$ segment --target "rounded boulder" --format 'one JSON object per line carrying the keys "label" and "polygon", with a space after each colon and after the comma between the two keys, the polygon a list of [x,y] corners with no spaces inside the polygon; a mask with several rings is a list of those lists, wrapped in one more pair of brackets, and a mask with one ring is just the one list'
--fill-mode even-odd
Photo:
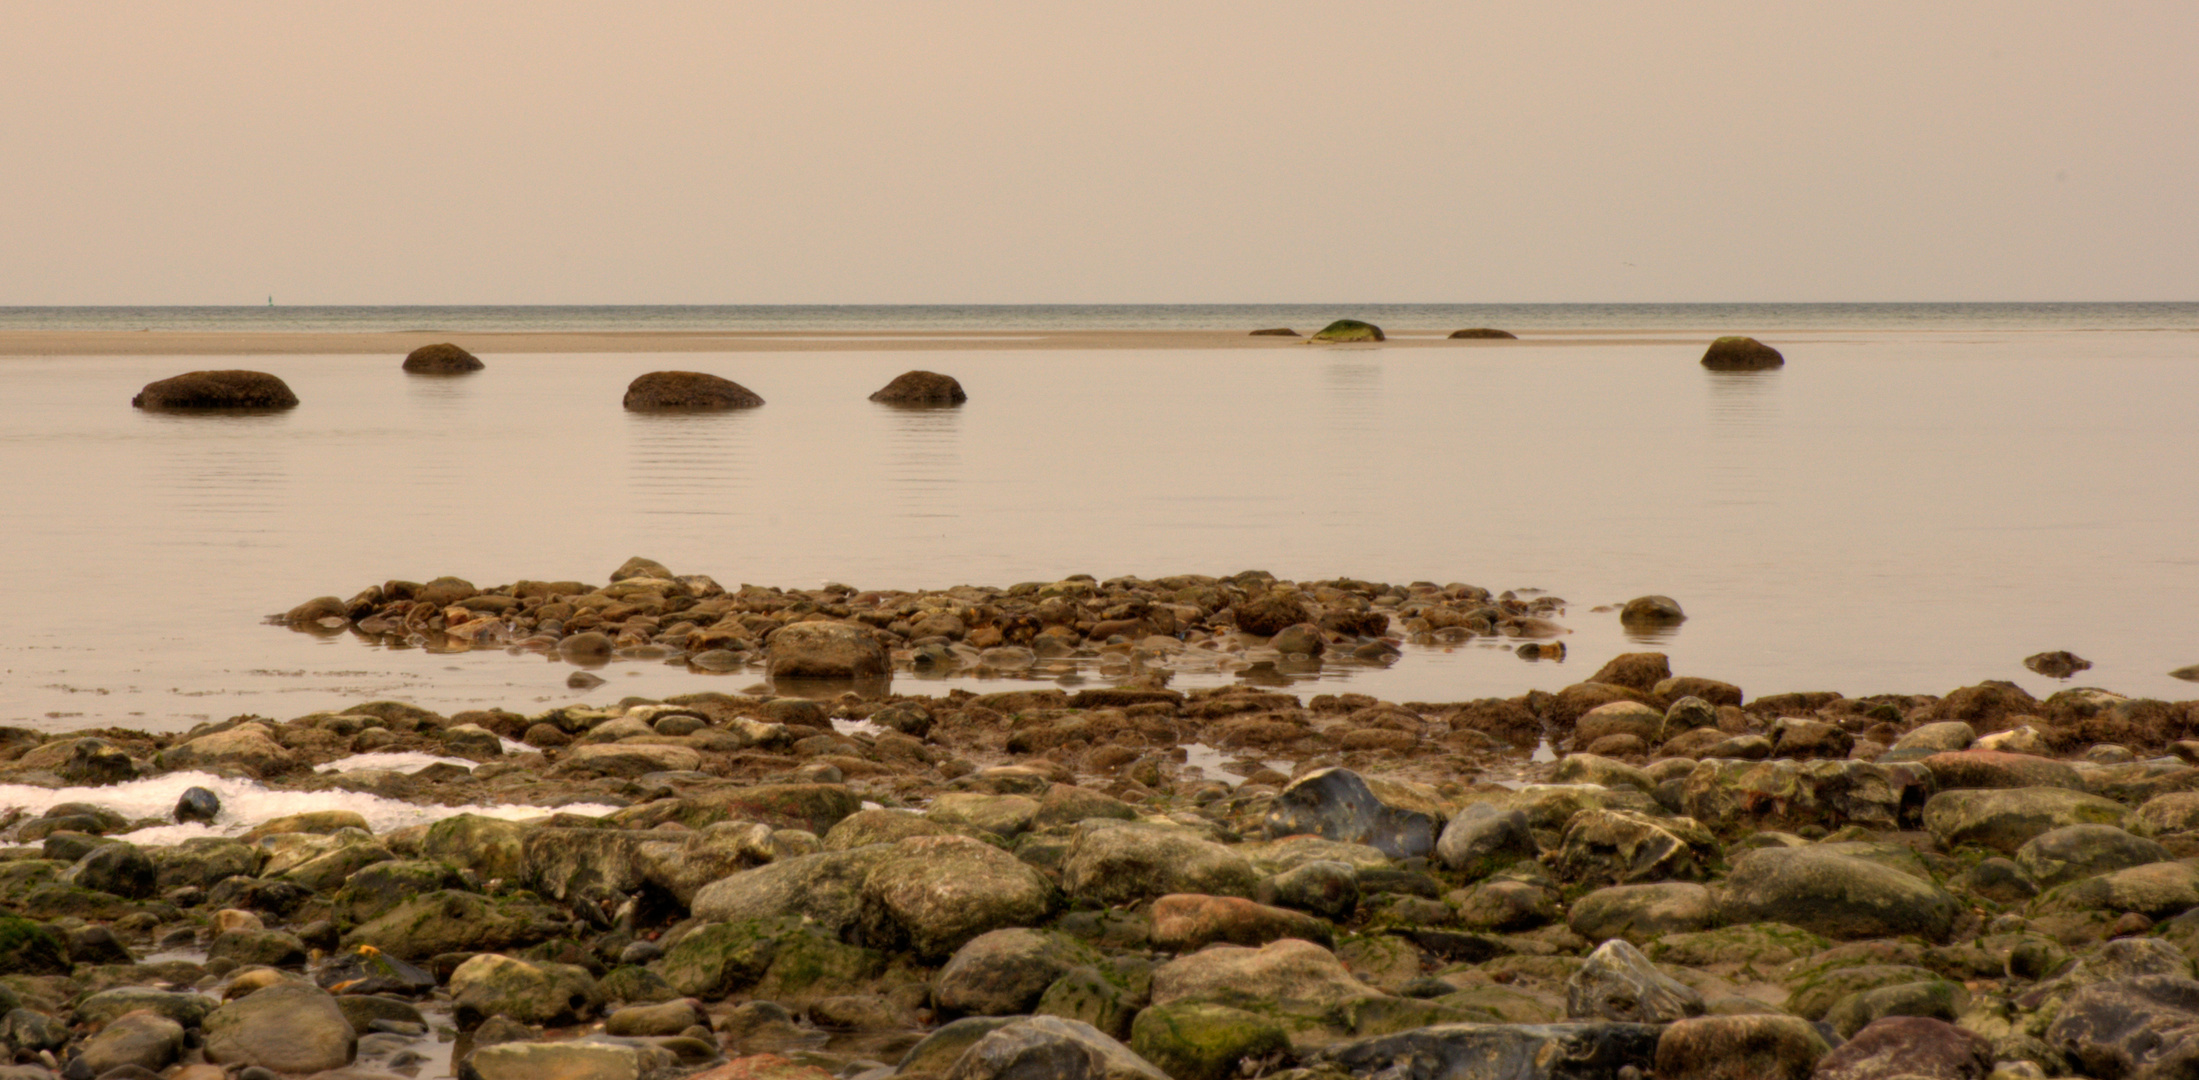
{"label": "rounded boulder", "polygon": [[760,396],[740,385],[716,375],[685,371],[659,371],[642,375],[631,382],[622,401],[625,409],[636,411],[710,411],[758,407],[765,403]]}
{"label": "rounded boulder", "polygon": [[402,364],[402,371],[417,374],[459,374],[482,370],[486,365],[471,353],[455,344],[439,343],[423,346],[409,353]]}
{"label": "rounded boulder", "polygon": [[1784,357],[1775,349],[1747,336],[1724,336],[1712,341],[1701,360],[1703,366],[1712,370],[1727,371],[1766,370],[1783,367]]}
{"label": "rounded boulder", "polygon": [[897,405],[936,406],[961,404],[967,400],[967,395],[957,380],[950,376],[923,370],[913,370],[896,377],[884,387],[869,396],[869,401]]}
{"label": "rounded boulder", "polygon": [[300,401],[283,380],[265,372],[231,369],[195,371],[147,384],[131,401],[139,409],[191,411],[218,410],[268,410],[293,408]]}

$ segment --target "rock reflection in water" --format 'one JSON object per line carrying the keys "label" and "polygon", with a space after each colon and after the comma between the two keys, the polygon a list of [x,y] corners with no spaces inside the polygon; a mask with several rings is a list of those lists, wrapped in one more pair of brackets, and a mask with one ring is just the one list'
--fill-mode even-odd
{"label": "rock reflection in water", "polygon": [[894,495],[896,516],[907,518],[953,518],[959,516],[957,481],[964,474],[960,450],[960,425],[963,406],[879,405],[875,408],[889,428],[885,470]]}
{"label": "rock reflection in water", "polygon": [[738,515],[740,498],[754,490],[756,453],[753,417],[743,410],[701,413],[630,412],[626,416],[630,433],[629,483],[636,512],[658,516],[678,517]]}

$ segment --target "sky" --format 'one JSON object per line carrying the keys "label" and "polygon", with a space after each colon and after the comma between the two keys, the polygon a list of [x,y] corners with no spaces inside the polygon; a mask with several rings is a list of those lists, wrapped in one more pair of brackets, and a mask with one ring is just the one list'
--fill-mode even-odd
{"label": "sky", "polygon": [[91,4],[10,0],[0,14],[0,305],[283,304],[1545,302],[2199,300],[2199,6],[2188,3],[1650,3],[1007,2],[265,3]]}

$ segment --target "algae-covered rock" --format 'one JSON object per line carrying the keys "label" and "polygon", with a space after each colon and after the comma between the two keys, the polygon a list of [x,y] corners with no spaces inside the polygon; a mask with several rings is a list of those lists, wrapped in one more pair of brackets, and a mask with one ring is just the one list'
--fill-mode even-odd
{"label": "algae-covered rock", "polygon": [[1056,900],[1053,885],[1037,870],[990,844],[963,836],[926,836],[898,841],[879,857],[862,882],[859,932],[866,943],[883,948],[907,947],[926,958],[944,958],[978,935],[997,928],[1034,925],[1051,913]]}
{"label": "algae-covered rock", "polygon": [[2134,912],[2155,920],[2166,919],[2199,906],[2199,868],[2185,862],[2161,861],[2080,880],[2045,893],[2037,901],[2038,910],[2050,912]]}
{"label": "algae-covered rock", "polygon": [[1380,342],[1387,339],[1380,328],[1370,323],[1348,318],[1336,320],[1311,336],[1310,341],[1321,342]]}
{"label": "algae-covered rock", "polygon": [[1289,1040],[1280,1025],[1255,1013],[1214,1004],[1180,1003],[1142,1009],[1132,1025],[1130,1048],[1177,1080],[1230,1080],[1241,1075],[1240,1065],[1246,1058],[1263,1058],[1289,1049]]}
{"label": "algae-covered rock", "polygon": [[2015,862],[2032,881],[2042,888],[2050,888],[2067,882],[2155,862],[2166,862],[2174,858],[2168,850],[2153,840],[2141,838],[2113,825],[2088,824],[2067,826],[2040,834],[2024,844],[2016,853]]}
{"label": "algae-covered rock", "polygon": [[147,1072],[158,1072],[176,1061],[182,1051],[185,1038],[185,1029],[173,1020],[152,1011],[128,1013],[111,1021],[83,1043],[71,1065],[86,1076],[102,1076],[113,1070],[131,1068]]}
{"label": "algae-covered rock", "polygon": [[1802,957],[1817,954],[1830,946],[1828,940],[1800,928],[1780,923],[1753,923],[1697,932],[1667,934],[1647,944],[1646,955],[1661,963],[1684,967],[1702,967],[1718,964],[1733,964],[1767,972]]}
{"label": "algae-covered rock", "polygon": [[1168,1080],[1168,1076],[1127,1047],[1087,1024],[1048,1015],[1013,1021],[978,1038],[946,1073],[948,1080],[1015,1080],[1044,1077],[1054,1080]]}
{"label": "algae-covered rock", "polygon": [[828,851],[791,857],[730,875],[697,891],[691,910],[696,918],[711,921],[729,921],[790,916],[810,919],[834,935],[855,926],[863,910],[862,888],[869,873],[894,847],[882,844],[842,851]]}
{"label": "algae-covered rock", "polygon": [[1474,339],[1517,340],[1517,335],[1501,329],[1481,327],[1483,328],[1469,328],[1453,331],[1448,337],[1452,339]]}
{"label": "algae-covered rock", "polygon": [[1129,822],[1089,822],[1076,828],[1062,868],[1062,886],[1073,897],[1103,904],[1122,904],[1177,892],[1250,897],[1258,883],[1258,874],[1244,857],[1227,847],[1175,827]]}
{"label": "algae-covered rock", "polygon": [[758,407],[765,403],[761,397],[739,384],[712,374],[683,371],[660,371],[644,374],[631,382],[623,399],[624,408],[636,411],[709,411]]}
{"label": "algae-covered rock", "polygon": [[1984,1080],[1992,1072],[1996,1057],[1991,1043],[1979,1035],[1936,1018],[1890,1016],[1871,1023],[1821,1060],[1813,1080],[1892,1080],[1901,1076],[1956,1080]]}
{"label": "algae-covered rock", "polygon": [[1333,1064],[1358,1077],[1387,1076],[1481,1078],[1613,1078],[1630,1066],[1638,1076],[1651,1074],[1662,1028],[1656,1025],[1624,1023],[1499,1024],[1457,1023],[1437,1025],[1385,1036],[1340,1044],[1321,1051],[1316,1061]]}
{"label": "algae-covered rock", "polygon": [[1748,336],[1724,336],[1713,340],[1700,361],[1704,367],[1714,370],[1726,371],[1771,369],[1783,366],[1785,358],[1776,350]]}
{"label": "algae-covered rock", "polygon": [[347,933],[342,940],[346,947],[369,945],[409,961],[423,962],[440,953],[489,952],[524,947],[559,935],[567,922],[547,907],[515,899],[494,899],[460,891],[444,890],[415,897]]}
{"label": "algae-covered rock", "polygon": [[999,929],[978,936],[957,950],[935,978],[933,996],[937,1006],[951,1014],[1000,1016],[1031,1013],[1048,987],[1074,968],[1097,963],[1098,955],[1081,943],[1056,933],[1020,928]]}
{"label": "algae-covered rock", "polygon": [[913,370],[896,377],[884,387],[870,395],[870,401],[899,405],[956,405],[967,401],[967,395],[957,380],[950,376],[923,370]]}
{"label": "algae-covered rock", "polygon": [[1797,1017],[1768,1014],[1704,1016],[1684,1019],[1667,1026],[1657,1044],[1656,1075],[1662,1080],[1810,1080],[1818,1062],[1829,1052],[1828,1043],[1812,1024]]}
{"label": "algae-covered rock", "polygon": [[403,361],[402,371],[417,374],[458,374],[481,370],[485,367],[484,363],[465,349],[450,343],[438,343],[423,346],[411,351]]}
{"label": "algae-covered rock", "polygon": [[585,968],[558,963],[534,963],[488,952],[472,957],[452,972],[449,981],[455,1018],[461,1028],[473,1028],[491,1016],[501,1016],[523,1023],[562,1027],[591,1018],[603,1003],[594,981]]}
{"label": "algae-covered rock", "polygon": [[2199,981],[2174,975],[2153,975],[2097,984],[2078,990],[2062,1007],[2046,1034],[2048,1042],[2062,1051],[2087,1075],[2106,1077],[2152,1078],[2190,1075],[2190,1063],[2199,1060]]}
{"label": "algae-covered rock", "polygon": [[1575,813],[1567,824],[1555,861],[1557,870],[1567,880],[1587,884],[1628,884],[1670,880],[1697,880],[1703,877],[1719,853],[1715,838],[1691,817],[1660,818],[1629,811],[1588,808]]}
{"label": "algae-covered rock", "polygon": [[1593,943],[1619,937],[1641,947],[1672,934],[1685,934],[1707,930],[1719,922],[1715,900],[1710,890],[1701,884],[1676,882],[1604,887],[1579,898],[1568,912],[1567,923],[1572,930]]}
{"label": "algae-covered rock", "polygon": [[1869,860],[1807,848],[1766,848],[1748,852],[1735,861],[1726,880],[1720,915],[1728,923],[1782,922],[1833,939],[1917,936],[1943,942],[1952,928],[1958,905],[1950,895],[1930,882]]}
{"label": "algae-covered rock", "polygon": [[1851,994],[1834,1003],[1823,1018],[1844,1038],[1850,1037],[1869,1024],[1887,1016],[1926,1017],[1953,1022],[1969,1008],[1970,995],[1961,985],[1944,979],[1931,979],[1872,988]]}
{"label": "algae-covered rock", "polygon": [[2025,843],[2046,832],[2069,825],[2090,824],[2123,825],[2128,812],[2121,804],[2101,797],[2057,787],[2028,787],[1986,790],[1949,790],[1932,796],[1923,809],[1923,823],[1946,848],[1975,844],[2013,856]]}
{"label": "algae-covered rock", "polygon": [[299,405],[299,399],[279,377],[263,372],[231,369],[195,371],[149,383],[133,398],[132,405],[140,409],[189,411],[286,409]]}
{"label": "algae-covered rock", "polygon": [[1459,810],[1445,825],[1437,843],[1436,856],[1447,866],[1462,873],[1469,879],[1482,877],[1522,858],[1533,858],[1539,853],[1526,814],[1520,810],[1501,807],[1485,803],[1473,803]]}
{"label": "algae-covered rock", "polygon": [[1244,898],[1171,893],[1152,903],[1152,941],[1155,947],[1169,952],[1187,952],[1218,942],[1257,947],[1282,938],[1298,938],[1326,945],[1332,944],[1332,932],[1327,922],[1301,912],[1260,904]]}

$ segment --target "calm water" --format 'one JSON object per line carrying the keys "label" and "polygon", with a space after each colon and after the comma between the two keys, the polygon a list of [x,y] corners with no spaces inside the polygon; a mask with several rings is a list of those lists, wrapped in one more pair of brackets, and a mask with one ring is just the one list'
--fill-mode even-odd
{"label": "calm water", "polygon": [[[1654,591],[1678,597],[1693,617],[1660,647],[1680,671],[1737,681],[1748,691],[1940,692],[1991,677],[2054,690],[2019,664],[2031,652],[2068,648],[2097,663],[2078,683],[2182,700],[2199,690],[2164,673],[2199,660],[2199,423],[2199,333],[2167,332],[2192,306],[2130,305],[2157,309],[2154,329],[2003,327],[1988,320],[1785,334],[1786,370],[1753,376],[1705,373],[1696,348],[1615,339],[1563,349],[1451,349],[488,356],[488,371],[458,380],[405,378],[392,357],[0,359],[7,633],[0,638],[0,722],[60,728],[109,723],[163,729],[246,711],[281,717],[386,695],[448,710],[750,686],[757,672],[709,677],[654,663],[615,664],[592,695],[565,690],[566,666],[500,652],[442,655],[306,637],[258,621],[307,597],[450,572],[489,585],[521,577],[599,581],[634,553],[728,583],[880,588],[1237,570],[1543,588],[1568,599],[1569,661],[1531,664],[1490,646],[1411,651],[1392,668],[1341,673],[1300,689],[1352,689],[1394,700],[1451,700],[1564,686],[1634,644],[1595,606]],[[184,369],[251,365],[284,376],[305,404],[281,416],[173,418],[129,409],[136,388]],[[641,417],[618,408],[624,384],[643,371],[678,366],[723,373],[765,396],[764,409],[712,417]],[[863,398],[917,363],[960,377],[972,400],[954,412],[899,412]],[[926,693],[961,684],[901,679],[895,689]]]}

